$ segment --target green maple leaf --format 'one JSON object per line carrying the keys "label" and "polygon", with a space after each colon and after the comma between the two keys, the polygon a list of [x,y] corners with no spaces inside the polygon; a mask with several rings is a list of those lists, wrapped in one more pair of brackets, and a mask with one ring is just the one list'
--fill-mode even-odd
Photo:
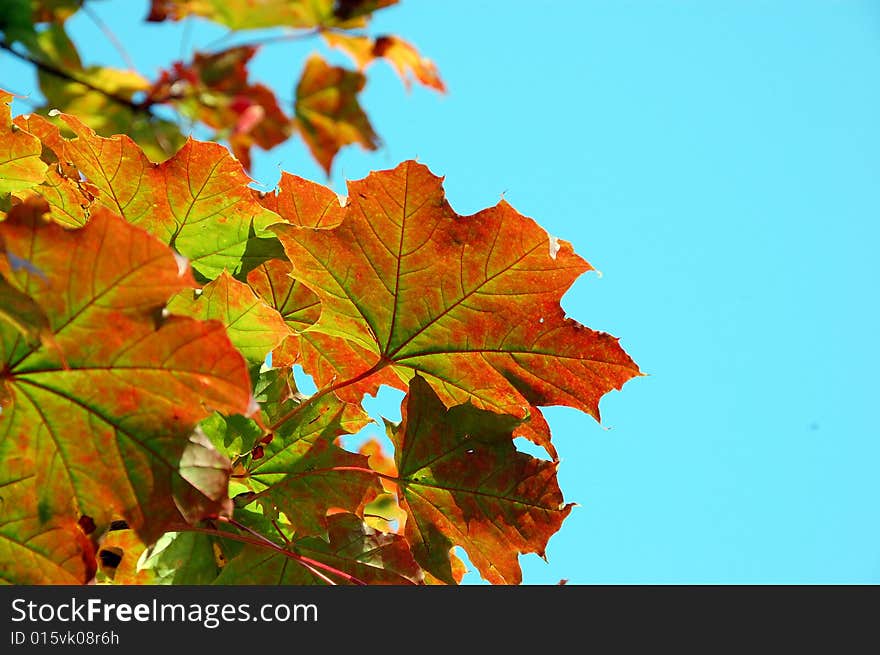
{"label": "green maple leaf", "polygon": [[[74,231],[40,219],[27,203],[14,207],[0,226],[4,252],[0,260],[0,273],[15,290],[30,297],[46,316],[50,338],[34,344],[9,324],[0,324],[0,381],[3,406],[0,416],[0,485],[4,488],[0,530],[0,576],[20,583],[42,575],[33,565],[33,551],[62,565],[69,556],[71,526],[83,514],[100,528],[121,515],[149,541],[174,522],[192,521],[230,511],[226,488],[231,467],[193,427],[212,409],[244,413],[250,405],[250,386],[244,360],[231,345],[221,324],[180,317],[158,318],[169,296],[195,284],[189,272],[181,267],[170,249],[143,231],[103,209],[94,212],[86,226]],[[12,267],[11,261],[27,261],[27,266]]]}

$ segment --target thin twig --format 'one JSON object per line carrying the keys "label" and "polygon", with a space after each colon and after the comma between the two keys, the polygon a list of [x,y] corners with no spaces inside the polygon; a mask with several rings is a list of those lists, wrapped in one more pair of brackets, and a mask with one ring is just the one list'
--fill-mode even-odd
{"label": "thin twig", "polygon": [[[225,48],[253,46],[265,45],[274,43],[304,40],[321,34],[324,29],[319,27],[298,32],[289,32],[279,35],[272,35],[254,39],[242,44],[234,45],[226,45]],[[230,37],[235,35],[235,31],[231,30],[222,36],[207,44],[201,49],[204,51],[210,51],[227,41]]]}
{"label": "thin twig", "polygon": [[130,71],[137,72],[135,64],[123,45],[109,27],[88,4],[82,3],[81,8],[89,17],[110,42],[120,55]]}

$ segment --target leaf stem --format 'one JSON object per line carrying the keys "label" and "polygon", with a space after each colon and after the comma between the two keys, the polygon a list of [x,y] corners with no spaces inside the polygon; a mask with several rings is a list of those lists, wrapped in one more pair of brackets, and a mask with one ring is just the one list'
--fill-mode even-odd
{"label": "leaf stem", "polygon": [[182,532],[196,532],[222,538],[226,538],[250,545],[267,548],[295,561],[331,584],[337,584],[315,569],[320,569],[356,585],[366,586],[367,583],[352,575],[321,562],[279,546],[264,536],[231,519],[220,518],[220,520],[248,533],[248,535],[240,534],[185,524],[173,525],[169,531]]}
{"label": "leaf stem", "polygon": [[292,409],[274,421],[268,428],[267,433],[274,432],[278,430],[283,424],[290,420],[302,411],[312,403],[327,395],[347,386],[358,382],[371,376],[386,366],[388,362],[382,358],[370,368],[366,370],[354,377],[335,384],[318,391],[303,402]]}
{"label": "leaf stem", "polygon": [[276,531],[282,539],[286,546],[291,542],[284,533],[278,523],[276,519],[271,519],[271,522]]}

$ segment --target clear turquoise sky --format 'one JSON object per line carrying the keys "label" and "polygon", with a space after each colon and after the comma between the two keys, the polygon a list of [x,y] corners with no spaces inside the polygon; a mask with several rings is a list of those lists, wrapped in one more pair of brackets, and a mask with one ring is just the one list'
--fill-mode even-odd
{"label": "clear turquoise sky", "polygon": [[[333,187],[413,157],[445,176],[451,205],[462,215],[495,203],[503,193],[510,203],[565,240],[605,275],[585,275],[563,300],[567,313],[591,327],[612,332],[648,374],[602,401],[603,426],[571,409],[547,410],[561,459],[560,480],[567,499],[580,503],[548,548],[549,564],[534,556],[522,557],[526,583],[619,583],[880,583],[880,429],[874,414],[880,366],[877,255],[880,238],[880,4],[873,0],[571,0],[550,2],[453,0],[402,0],[402,5],[377,13],[374,29],[403,35],[436,61],[451,92],[444,98],[420,87],[407,94],[389,67],[378,63],[371,71],[363,102],[386,146],[377,153],[345,149],[334,167]],[[132,26],[147,13],[144,0],[90,3],[123,39],[147,76],[179,55],[182,26]],[[253,72],[289,100],[305,55],[321,45],[313,42],[269,46],[261,53]],[[256,158],[255,178],[271,187],[282,168],[322,182],[324,177],[298,141]],[[89,19],[77,17],[70,26],[88,61],[121,63]],[[0,57],[0,79],[12,92],[38,94],[32,77],[7,57]],[[397,416],[400,394],[369,403],[374,412]],[[199,23],[191,33],[191,45],[204,45],[219,33]]]}

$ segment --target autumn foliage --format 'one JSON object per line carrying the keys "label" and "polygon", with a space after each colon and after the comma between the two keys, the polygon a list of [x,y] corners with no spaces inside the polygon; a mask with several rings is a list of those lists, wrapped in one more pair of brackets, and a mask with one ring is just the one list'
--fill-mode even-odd
{"label": "autumn foliage", "polygon": [[[437,69],[400,37],[363,33],[371,12],[396,2],[271,1],[250,12],[247,1],[153,0],[150,21],[178,20],[194,13],[238,30],[282,26],[311,31],[350,54],[357,69],[334,67],[316,55],[306,62],[289,118],[269,88],[248,79],[251,45],[200,55],[162,72],[157,80],[98,88],[116,74],[52,57],[67,46],[63,20],[79,3],[25,1],[26,19],[4,24],[5,46],[38,61],[47,99],[62,110],[11,117],[11,94],[0,93],[0,580],[13,583],[344,584],[457,584],[465,571],[453,549],[462,547],[482,577],[493,583],[521,583],[519,554],[542,553],[570,511],[556,480],[558,457],[540,407],[565,404],[599,418],[599,398],[641,373],[613,336],[587,328],[564,314],[559,299],[590,264],[504,201],[472,216],[459,216],[446,200],[440,178],[414,160],[349,183],[345,200],[326,187],[285,172],[275,192],[258,194],[246,172],[252,148],[270,148],[297,133],[328,172],[339,149],[353,143],[374,149],[379,141],[357,99],[372,61],[385,57],[403,76],[443,92]],[[360,403],[383,384],[404,391],[401,423],[385,422],[391,453],[373,439],[353,453],[339,442],[372,422]],[[230,146],[186,138],[146,110],[162,102],[201,122]],[[523,436],[545,448],[551,459],[539,459],[516,450],[513,438]],[[293,381],[294,364],[313,377],[318,391],[305,396]],[[67,103],[50,96],[61,82],[76,86]],[[27,30],[35,20],[49,24],[44,31]]]}

